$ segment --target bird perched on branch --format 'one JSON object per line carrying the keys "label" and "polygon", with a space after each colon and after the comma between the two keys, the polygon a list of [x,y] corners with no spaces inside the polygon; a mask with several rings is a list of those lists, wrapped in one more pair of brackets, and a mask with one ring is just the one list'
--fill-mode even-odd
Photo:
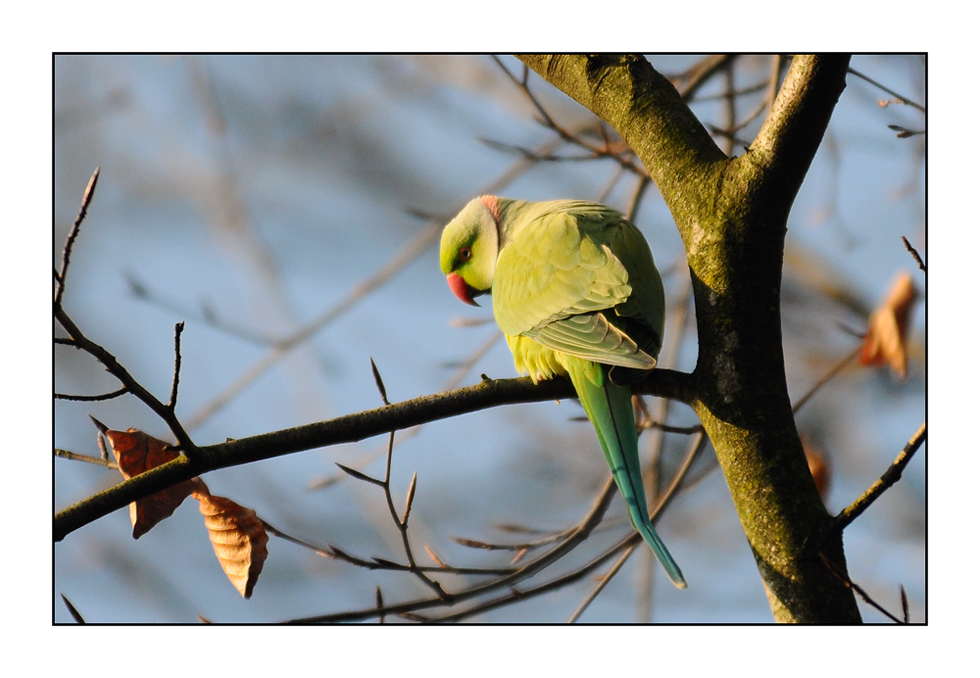
{"label": "bird perched on branch", "polygon": [[650,521],[639,462],[637,433],[629,384],[655,366],[662,342],[665,308],[663,285],[647,243],[640,231],[617,211],[603,205],[584,201],[564,200],[534,203],[486,195],[471,201],[443,230],[439,262],[453,293],[465,303],[476,305],[475,296],[491,292],[495,320],[507,339],[518,373],[528,373],[534,382],[568,373],[596,433],[617,485],[626,502],[632,524],[644,538],[677,588],[686,588],[686,581]]}

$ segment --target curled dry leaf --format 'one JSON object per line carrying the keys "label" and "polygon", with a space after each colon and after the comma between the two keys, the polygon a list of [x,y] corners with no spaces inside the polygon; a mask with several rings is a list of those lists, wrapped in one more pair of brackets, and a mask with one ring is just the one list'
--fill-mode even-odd
{"label": "curled dry leaf", "polygon": [[194,493],[194,498],[200,502],[200,509],[205,518],[205,523],[216,555],[226,575],[243,597],[249,599],[268,555],[267,545],[269,538],[264,526],[253,510],[241,506],[226,498],[212,495],[205,490]]}
{"label": "curled dry leaf", "polygon": [[[168,443],[131,427],[126,431],[105,430],[105,434],[108,439],[122,475],[128,479],[168,462],[178,457],[179,453],[168,448]],[[171,515],[176,509],[195,489],[199,480],[192,479],[153,494],[130,504],[130,514],[133,527],[133,536],[136,540],[157,524]]]}
{"label": "curled dry leaf", "polygon": [[912,309],[918,295],[910,274],[904,271],[895,279],[885,300],[872,314],[869,321],[869,329],[864,339],[858,360],[862,365],[869,366],[889,365],[901,379],[906,377],[908,356],[907,337]]}

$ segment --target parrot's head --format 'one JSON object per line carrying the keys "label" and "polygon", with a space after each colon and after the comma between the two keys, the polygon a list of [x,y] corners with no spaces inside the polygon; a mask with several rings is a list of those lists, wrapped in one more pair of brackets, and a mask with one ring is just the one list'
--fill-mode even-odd
{"label": "parrot's head", "polygon": [[443,273],[447,275],[448,286],[458,298],[471,305],[478,305],[472,298],[490,291],[499,248],[500,200],[493,196],[483,196],[469,202],[457,216],[447,224],[442,234],[440,250],[440,263]]}

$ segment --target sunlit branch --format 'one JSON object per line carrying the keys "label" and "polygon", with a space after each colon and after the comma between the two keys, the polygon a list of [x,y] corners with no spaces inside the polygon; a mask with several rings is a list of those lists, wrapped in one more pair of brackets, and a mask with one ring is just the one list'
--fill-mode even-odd
{"label": "sunlit branch", "polygon": [[834,518],[833,525],[834,530],[842,531],[862,513],[890,487],[896,483],[901,477],[904,469],[926,438],[926,430],[925,421],[919,428],[893,462],[881,477],[877,480],[854,502]]}

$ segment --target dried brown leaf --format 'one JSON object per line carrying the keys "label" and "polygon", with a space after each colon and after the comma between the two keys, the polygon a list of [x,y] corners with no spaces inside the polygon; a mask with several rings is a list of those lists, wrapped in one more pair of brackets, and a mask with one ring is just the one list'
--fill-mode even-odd
{"label": "dried brown leaf", "polygon": [[215,553],[225,573],[244,598],[249,599],[268,555],[267,545],[269,538],[264,526],[253,510],[241,506],[226,498],[212,495],[206,491],[194,493],[194,498],[198,500]]}
{"label": "dried brown leaf", "polygon": [[859,356],[859,363],[866,366],[889,365],[901,379],[906,377],[908,356],[907,337],[911,315],[911,311],[918,296],[911,274],[904,272],[895,279],[885,300],[872,314],[869,320],[869,329],[864,339]]}
{"label": "dried brown leaf", "polygon": [[[105,430],[105,435],[108,439],[122,475],[127,479],[138,475],[177,458],[179,453],[169,448],[167,443],[131,427],[126,431]],[[130,514],[133,527],[133,536],[136,540],[157,524],[171,515],[176,509],[195,489],[200,480],[192,479],[158,492],[130,504]]]}

